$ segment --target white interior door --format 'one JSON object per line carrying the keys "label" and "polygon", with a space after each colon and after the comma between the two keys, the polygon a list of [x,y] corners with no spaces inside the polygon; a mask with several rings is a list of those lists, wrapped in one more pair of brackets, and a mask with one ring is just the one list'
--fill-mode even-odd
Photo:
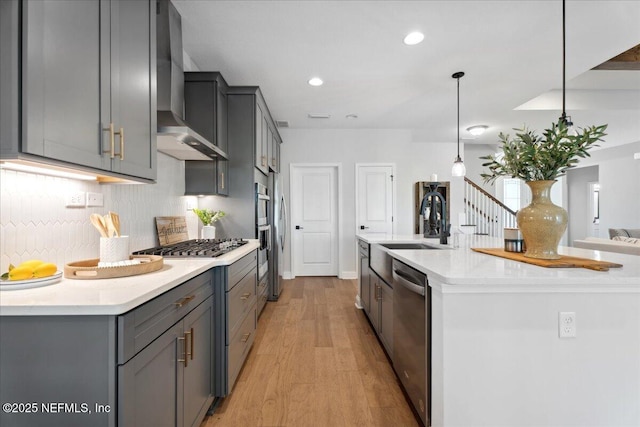
{"label": "white interior door", "polygon": [[298,276],[338,276],[338,271],[338,211],[337,166],[292,166],[290,203],[291,209],[293,275]]}
{"label": "white interior door", "polygon": [[393,165],[370,165],[360,164],[356,166],[357,188],[357,211],[356,232],[379,233],[384,233],[391,234],[393,230],[393,179],[394,169]]}

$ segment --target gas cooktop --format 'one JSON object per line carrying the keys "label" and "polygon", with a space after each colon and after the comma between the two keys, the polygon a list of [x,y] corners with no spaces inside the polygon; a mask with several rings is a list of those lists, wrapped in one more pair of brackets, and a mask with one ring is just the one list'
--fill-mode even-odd
{"label": "gas cooktop", "polygon": [[151,248],[133,252],[134,255],[159,255],[165,257],[218,257],[235,249],[249,242],[242,239],[196,239],[179,242],[173,244]]}

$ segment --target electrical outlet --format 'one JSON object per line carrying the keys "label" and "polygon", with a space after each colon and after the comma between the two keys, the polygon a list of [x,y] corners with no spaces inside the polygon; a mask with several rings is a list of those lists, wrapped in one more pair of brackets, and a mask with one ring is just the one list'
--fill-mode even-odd
{"label": "electrical outlet", "polygon": [[577,328],[576,317],[576,312],[559,312],[558,329],[559,327],[559,338],[571,338],[576,337]]}
{"label": "electrical outlet", "polygon": [[102,193],[98,193],[88,192],[87,195],[87,206],[90,207],[100,207],[104,206],[104,198]]}
{"label": "electrical outlet", "polygon": [[85,192],[73,192],[75,193],[70,193],[66,196],[65,201],[66,208],[67,207],[85,207],[86,199],[86,197]]}

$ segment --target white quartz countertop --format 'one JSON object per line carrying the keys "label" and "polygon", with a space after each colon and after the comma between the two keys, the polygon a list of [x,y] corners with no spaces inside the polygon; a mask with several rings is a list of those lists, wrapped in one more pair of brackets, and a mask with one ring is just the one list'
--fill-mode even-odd
{"label": "white quartz countertop", "polygon": [[546,268],[471,251],[471,247],[480,248],[503,247],[503,240],[493,237],[470,235],[460,235],[460,247],[454,248],[450,245],[438,245],[438,239],[426,239],[420,235],[391,235],[362,233],[355,236],[369,244],[382,243],[412,243],[419,242],[443,249],[437,250],[387,250],[393,257],[427,274],[430,285],[438,287],[444,293],[487,292],[628,292],[640,294],[640,257],[631,255],[567,247],[560,247],[559,252],[564,255],[607,261],[622,264],[622,268],[612,268],[605,272],[579,268]]}
{"label": "white quartz countertop", "polygon": [[258,248],[259,244],[257,240],[250,240],[247,244],[217,258],[164,258],[162,269],[147,274],[111,279],[77,280],[64,278],[56,284],[32,289],[0,291],[0,316],[47,315],[116,315],[124,313],[214,267],[229,265]]}

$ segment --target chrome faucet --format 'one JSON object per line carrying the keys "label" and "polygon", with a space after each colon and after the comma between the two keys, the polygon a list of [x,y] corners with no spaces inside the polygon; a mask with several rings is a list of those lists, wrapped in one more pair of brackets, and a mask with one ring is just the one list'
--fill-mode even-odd
{"label": "chrome faucet", "polygon": [[[430,197],[438,198],[440,201],[440,209],[439,232],[440,244],[447,244],[447,237],[450,236],[450,224],[447,224],[446,211],[446,202],[442,194],[437,191],[436,190],[438,183],[432,183],[431,187],[431,191],[428,192],[421,201],[420,214],[424,216],[428,202]],[[436,222],[435,211],[437,204],[434,199],[431,207],[429,221],[431,223]],[[425,230],[425,237],[427,237],[428,230]]]}

